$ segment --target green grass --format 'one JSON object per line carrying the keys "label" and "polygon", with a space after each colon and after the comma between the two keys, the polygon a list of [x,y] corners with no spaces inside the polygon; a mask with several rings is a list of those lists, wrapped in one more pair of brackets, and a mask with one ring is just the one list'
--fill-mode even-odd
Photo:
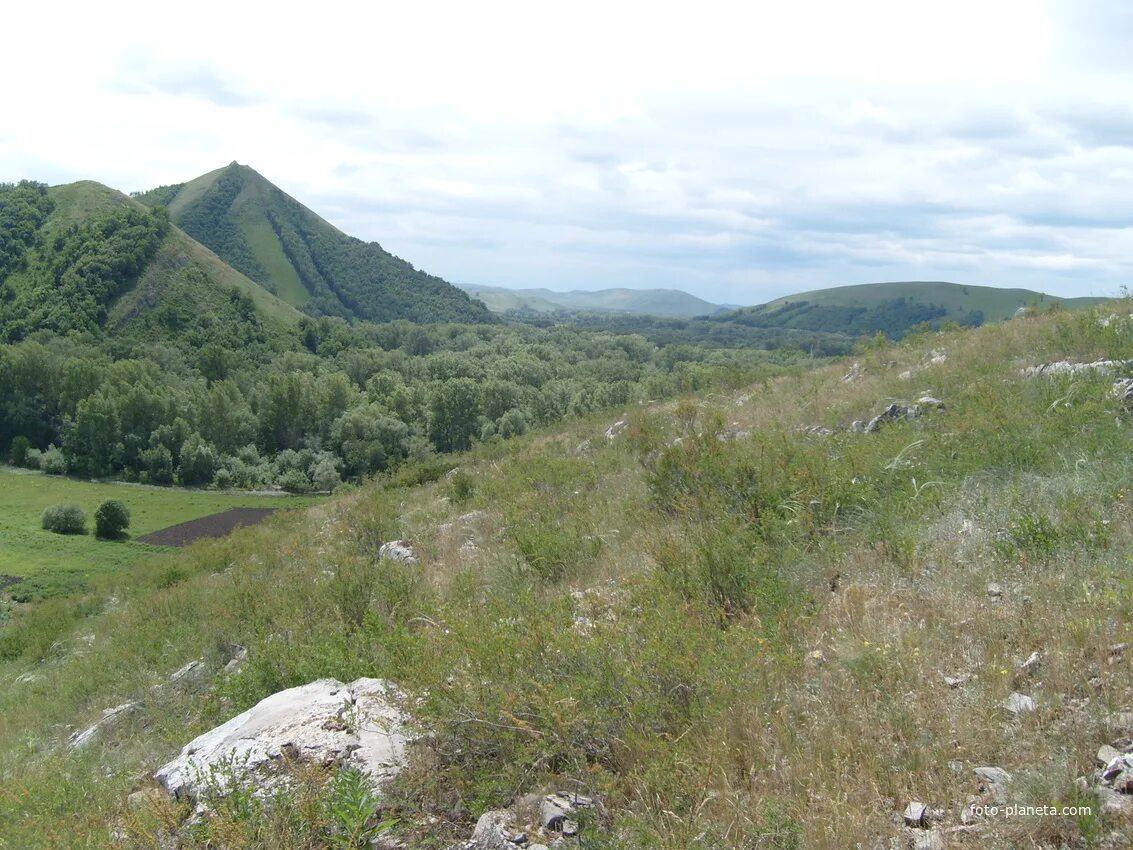
{"label": "green grass", "polygon": [[[136,542],[136,538],[172,525],[235,507],[295,507],[313,504],[312,498],[280,497],[111,483],[95,483],[0,467],[0,537],[5,542],[0,548],[0,574],[27,577],[59,572],[90,574],[124,568],[151,554],[168,550]],[[40,526],[42,511],[48,506],[63,502],[78,502],[87,513],[89,530],[93,531],[93,514],[102,501],[119,498],[131,511],[130,539],[123,541],[99,541],[91,534],[83,536],[60,535],[45,531]]]}
{"label": "green grass", "polygon": [[[1101,327],[1095,315],[1064,312],[966,332],[923,335],[861,354],[862,377],[844,383],[848,362],[766,379],[738,393],[635,409],[618,439],[603,436],[622,410],[448,458],[463,474],[407,467],[308,511],[170,555],[164,574],[132,567],[102,597],[27,607],[1,630],[0,699],[0,834],[13,847],[100,847],[122,826],[128,847],[158,847],[191,811],[159,802],[136,812],[126,799],[190,739],[280,689],[323,677],[387,676],[406,690],[422,735],[410,766],[381,805],[407,847],[444,848],[468,837],[477,816],[529,792],[570,786],[601,796],[606,811],[586,839],[595,848],[817,848],[901,846],[900,811],[914,798],[945,811],[943,828],[954,828],[975,789],[972,767],[998,764],[1018,778],[1017,803],[1090,803],[1073,781],[1091,773],[1097,746],[1129,731],[1110,728],[1112,713],[1133,710],[1133,652],[1110,654],[1109,645],[1133,642],[1133,510],[1130,414],[1110,392],[1113,375],[1023,379],[1019,367],[1051,359],[1133,358],[1133,322]],[[323,848],[326,840],[281,820],[342,785],[301,776],[291,803],[270,814],[223,808],[182,836],[185,848],[240,847]],[[989,818],[948,840],[958,847],[1127,847],[1133,823],[1096,814],[1087,818]],[[866,435],[847,430],[823,437],[799,431],[808,424],[842,425],[931,390],[947,407]],[[129,698],[143,701],[138,714],[84,753],[67,752],[67,734]],[[194,657],[213,673],[197,694],[153,687]],[[410,567],[377,559],[377,544],[395,537],[412,541],[420,562]],[[1037,711],[1012,720],[997,706],[1014,689],[1035,695]],[[222,648],[236,642],[249,650],[239,676],[224,676]],[[1043,657],[1036,675],[1015,669],[1034,650]],[[967,685],[950,690],[940,677],[972,673]],[[989,599],[987,582],[1001,583],[1002,598]]]}

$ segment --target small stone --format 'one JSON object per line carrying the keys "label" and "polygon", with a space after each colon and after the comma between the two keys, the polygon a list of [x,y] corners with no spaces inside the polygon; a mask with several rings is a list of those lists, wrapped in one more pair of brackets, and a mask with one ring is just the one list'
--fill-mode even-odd
{"label": "small stone", "polygon": [[991,582],[987,586],[986,591],[989,598],[998,599],[1003,596],[1003,589],[1001,585],[995,582]]}
{"label": "small stone", "polygon": [[1109,646],[1107,652],[1112,656],[1119,656],[1125,653],[1128,648],[1128,643],[1116,643]]}
{"label": "small stone", "polygon": [[923,803],[916,800],[909,802],[902,815],[905,825],[912,827],[922,827],[926,826],[927,806]]}
{"label": "small stone", "polygon": [[959,674],[961,675],[954,676],[942,675],[942,680],[947,687],[954,689],[966,684],[972,680],[973,676],[970,674]]}
{"label": "small stone", "polygon": [[807,660],[817,665],[821,665],[826,663],[827,659],[824,653],[817,648],[806,655]]}
{"label": "small stone", "polygon": [[911,847],[915,850],[945,850],[946,844],[943,833],[937,829],[930,829],[923,831],[917,831],[911,835]]}
{"label": "small stone", "polygon": [[1101,805],[1102,812],[1108,814],[1121,814],[1133,810],[1133,797],[1118,792],[1106,786],[1097,786],[1094,791]]}
{"label": "small stone", "polygon": [[382,544],[379,548],[378,553],[378,557],[388,559],[406,565],[414,565],[418,563],[418,560],[413,549],[407,542],[400,540],[394,540]]}
{"label": "small stone", "polygon": [[509,838],[510,843],[520,846],[526,845],[528,841],[528,837],[527,833],[522,831],[513,834]]}
{"label": "small stone", "polygon": [[973,773],[980,779],[981,790],[991,795],[999,804],[1006,804],[1008,797],[1008,788],[1012,780],[1011,774],[999,767],[985,766],[974,768]]}
{"label": "small stone", "polygon": [[624,420],[618,420],[608,427],[605,431],[605,435],[608,440],[613,440],[626,428],[628,423]]}
{"label": "small stone", "polygon": [[1036,710],[1036,702],[1032,697],[1017,692],[1013,692],[1000,704],[1011,714],[1018,715]]}
{"label": "small stone", "polygon": [[1104,745],[1096,752],[1096,758],[1099,765],[1104,767],[1111,763],[1115,759],[1119,758],[1122,754],[1119,750],[1109,745]]}
{"label": "small stone", "polygon": [[174,684],[184,680],[188,681],[203,675],[205,671],[203,659],[199,659],[189,662],[170,675],[168,682]]}
{"label": "small stone", "polygon": [[569,818],[563,820],[561,827],[563,836],[566,838],[571,838],[577,836],[579,833],[579,826],[577,822]]}
{"label": "small stone", "polygon": [[1041,662],[1041,656],[1039,652],[1035,651],[1024,661],[1017,668],[1020,673],[1029,675],[1035,671],[1039,666]]}
{"label": "small stone", "polygon": [[943,401],[930,395],[924,395],[917,399],[917,404],[923,407],[929,407],[942,410],[945,409],[945,405]]}

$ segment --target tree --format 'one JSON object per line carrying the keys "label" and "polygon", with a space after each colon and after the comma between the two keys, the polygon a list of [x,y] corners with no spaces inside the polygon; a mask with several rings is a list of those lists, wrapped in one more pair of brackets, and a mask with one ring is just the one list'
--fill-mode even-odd
{"label": "tree", "polygon": [[219,463],[219,458],[214,447],[195,432],[184,443],[181,450],[180,477],[181,483],[188,485],[207,485],[213,482]]}
{"label": "tree", "polygon": [[74,503],[62,503],[48,507],[42,514],[42,527],[46,530],[61,534],[86,534],[85,514],[79,505]]}
{"label": "tree", "polygon": [[465,450],[469,448],[472,434],[476,433],[479,414],[479,391],[476,382],[468,378],[456,378],[434,383],[429,395],[429,436],[439,451]]}
{"label": "tree", "polygon": [[118,539],[124,536],[130,522],[130,512],[126,505],[118,500],[107,500],[102,503],[95,512],[95,536],[101,539]]}

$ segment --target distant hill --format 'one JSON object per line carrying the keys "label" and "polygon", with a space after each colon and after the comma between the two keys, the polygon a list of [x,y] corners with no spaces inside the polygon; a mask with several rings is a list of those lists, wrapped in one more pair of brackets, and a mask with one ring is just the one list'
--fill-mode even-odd
{"label": "distant hill", "polygon": [[881,332],[893,338],[901,337],[915,326],[926,323],[935,328],[949,321],[966,327],[1012,318],[1021,307],[1044,309],[1055,306],[1066,309],[1079,309],[1107,300],[1103,298],[1062,298],[1024,289],[1006,289],[941,282],[914,281],[878,283],[824,289],[787,296],[765,304],[716,314],[710,320],[764,328],[784,328],[856,335]]}
{"label": "distant hill", "polygon": [[708,315],[724,309],[721,305],[711,303],[683,291],[668,289],[635,289],[619,288],[590,291],[578,291],[558,292],[542,288],[530,289],[509,289],[501,287],[458,284],[465,291],[484,302],[490,310],[501,313],[514,311],[540,313],[551,313],[567,310],[634,313],[661,316],[691,317]]}
{"label": "distant hill", "polygon": [[442,279],[419,270],[373,243],[367,243],[345,234],[262,177],[250,167],[234,163],[185,183],[161,187],[133,196],[147,206],[166,206],[172,222],[217,254],[221,259],[295,308],[312,315],[327,315],[380,322],[401,319],[419,322],[473,322],[494,321],[489,310]]}
{"label": "distant hill", "polygon": [[235,270],[170,223],[164,209],[150,209],[118,191],[89,180],[50,188],[27,182],[0,185],[0,341],[16,341],[38,331],[102,337],[112,342],[154,342],[198,351],[211,343],[229,350],[276,342],[294,333],[301,314]]}

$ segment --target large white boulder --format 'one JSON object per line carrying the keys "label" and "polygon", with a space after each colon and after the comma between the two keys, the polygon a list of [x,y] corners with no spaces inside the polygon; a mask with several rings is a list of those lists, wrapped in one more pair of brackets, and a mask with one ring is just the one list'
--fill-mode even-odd
{"label": "large white boulder", "polygon": [[246,711],[188,743],[178,756],[155,773],[155,778],[174,798],[196,798],[207,788],[222,791],[234,775],[261,788],[271,788],[287,760],[314,762],[322,764],[345,763],[366,772],[378,783],[395,775],[404,766],[407,737],[405,718],[399,707],[403,698],[397,687],[381,679],[363,678],[346,685],[334,679],[323,679],[273,694]]}

